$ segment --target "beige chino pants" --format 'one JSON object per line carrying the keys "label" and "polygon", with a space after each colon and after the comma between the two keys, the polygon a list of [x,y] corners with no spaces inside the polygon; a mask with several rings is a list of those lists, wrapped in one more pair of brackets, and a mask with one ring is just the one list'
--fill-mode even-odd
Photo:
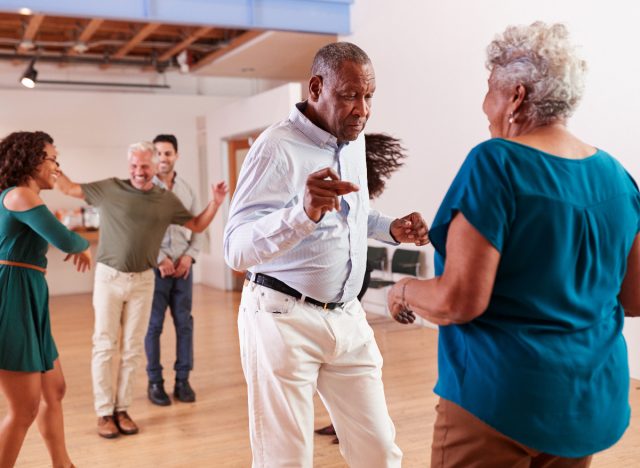
{"label": "beige chino pants", "polygon": [[[137,273],[129,273],[121,272],[102,263],[97,263],[95,274],[93,301],[95,316],[92,356],[92,375],[94,398],[94,408],[98,416],[112,415],[115,410],[127,410],[132,401],[134,374],[142,362],[144,355],[144,338],[148,325],[153,296],[155,279],[152,269]],[[121,351],[120,365],[117,371],[117,383],[114,389],[113,378],[114,374],[113,363],[119,351]],[[122,336],[120,349],[117,348]]]}
{"label": "beige chino pants", "polygon": [[326,310],[254,283],[247,283],[243,290],[238,321],[242,365],[248,389],[250,434],[254,468],[311,467],[313,462],[314,393],[318,392],[328,410],[340,441],[340,451],[351,468],[397,468],[401,466],[402,453],[395,442],[395,429],[388,413],[382,380],[382,358],[360,302],[356,299],[335,310]]}

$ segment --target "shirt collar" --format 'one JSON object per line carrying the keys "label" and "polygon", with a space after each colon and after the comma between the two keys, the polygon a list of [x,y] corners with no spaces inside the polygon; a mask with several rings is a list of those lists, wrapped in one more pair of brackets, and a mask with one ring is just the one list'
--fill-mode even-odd
{"label": "shirt collar", "polygon": [[293,126],[310,139],[316,144],[321,147],[330,146],[337,149],[342,148],[343,144],[338,145],[337,138],[316,125],[304,115],[304,111],[307,105],[307,101],[303,101],[296,104],[289,115],[289,119]]}
{"label": "shirt collar", "polygon": [[[155,185],[159,186],[164,189],[168,190],[168,188],[164,182],[156,175],[155,175],[152,180]],[[174,171],[173,184],[175,186],[177,178],[177,171]]]}

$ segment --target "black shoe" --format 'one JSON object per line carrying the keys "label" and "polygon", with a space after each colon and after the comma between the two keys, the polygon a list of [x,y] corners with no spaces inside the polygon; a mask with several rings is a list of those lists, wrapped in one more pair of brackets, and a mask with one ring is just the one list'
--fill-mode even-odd
{"label": "black shoe", "polygon": [[188,380],[177,380],[177,378],[175,382],[174,393],[174,397],[178,400],[182,402],[195,402],[196,397],[194,392],[189,383]]}
{"label": "black shoe", "polygon": [[161,406],[167,406],[171,404],[171,401],[164,389],[163,381],[158,382],[149,382],[148,389],[148,397],[150,401],[154,404]]}
{"label": "black shoe", "polygon": [[336,434],[335,430],[332,424],[329,425],[315,430],[314,432],[319,435],[328,435],[335,436]]}

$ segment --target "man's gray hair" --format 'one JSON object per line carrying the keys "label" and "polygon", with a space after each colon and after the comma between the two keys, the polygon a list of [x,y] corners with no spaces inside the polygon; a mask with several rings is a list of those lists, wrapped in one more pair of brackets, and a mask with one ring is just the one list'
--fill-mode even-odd
{"label": "man's gray hair", "polygon": [[586,70],[586,62],[577,56],[575,48],[569,40],[568,28],[561,24],[548,25],[543,22],[535,22],[528,26],[511,26],[488,45],[486,67],[493,72],[493,79],[500,89],[507,87],[513,88],[521,83],[526,89],[526,95],[521,114],[525,118],[540,125],[547,124],[570,117],[581,99],[584,91],[584,77]]}
{"label": "man's gray hair", "polygon": [[352,43],[346,42],[335,42],[327,45],[321,48],[316,54],[312,63],[311,72],[312,76],[319,76],[325,79],[331,79],[339,70],[344,62],[352,62],[361,65],[371,64],[371,61],[367,54],[359,47]]}
{"label": "man's gray hair", "polygon": [[152,156],[152,164],[158,164],[158,158],[153,143],[146,141],[142,141],[131,144],[128,148],[127,157],[129,160],[134,153],[139,153],[150,152]]}

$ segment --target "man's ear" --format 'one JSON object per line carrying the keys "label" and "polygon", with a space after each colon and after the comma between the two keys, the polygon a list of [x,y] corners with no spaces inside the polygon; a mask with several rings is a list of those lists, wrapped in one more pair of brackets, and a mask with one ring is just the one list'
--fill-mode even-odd
{"label": "man's ear", "polygon": [[310,78],[309,85],[309,99],[315,102],[318,101],[320,95],[322,91],[323,83],[322,77],[318,75],[315,75]]}

